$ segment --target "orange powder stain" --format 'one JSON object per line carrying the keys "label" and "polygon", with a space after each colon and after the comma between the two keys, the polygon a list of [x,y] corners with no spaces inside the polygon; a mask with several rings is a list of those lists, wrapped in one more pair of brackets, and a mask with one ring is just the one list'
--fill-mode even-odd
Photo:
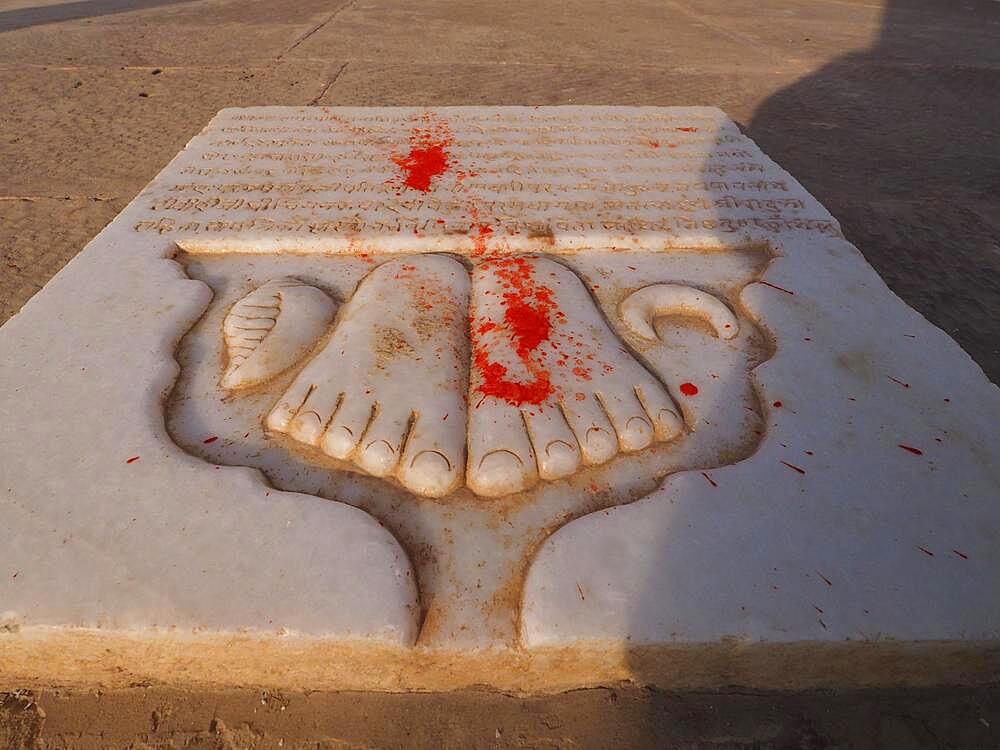
{"label": "orange powder stain", "polygon": [[485,255],[488,249],[488,241],[493,232],[491,225],[479,223],[475,224],[473,228],[478,232],[473,238],[474,246],[472,253],[473,256],[478,257]]}
{"label": "orange powder stain", "polygon": [[699,390],[695,385],[689,382],[685,382],[680,385],[679,389],[683,395],[688,396],[694,396],[698,394]]}
{"label": "orange powder stain", "polygon": [[494,321],[487,321],[472,327],[473,333],[481,335],[499,328],[507,336],[516,356],[532,376],[526,383],[509,379],[507,368],[500,363],[491,361],[483,340],[477,336],[473,345],[473,364],[481,380],[476,390],[480,396],[501,399],[514,406],[539,405],[555,393],[549,372],[537,359],[536,353],[540,346],[550,340],[556,310],[551,289],[536,281],[532,264],[523,258],[489,260],[503,289],[503,326]]}
{"label": "orange powder stain", "polygon": [[393,155],[391,160],[403,171],[403,186],[426,193],[430,191],[433,179],[445,173],[451,164],[449,150],[452,140],[446,123],[432,121],[428,118],[427,126],[414,128],[409,139],[410,149],[406,155]]}

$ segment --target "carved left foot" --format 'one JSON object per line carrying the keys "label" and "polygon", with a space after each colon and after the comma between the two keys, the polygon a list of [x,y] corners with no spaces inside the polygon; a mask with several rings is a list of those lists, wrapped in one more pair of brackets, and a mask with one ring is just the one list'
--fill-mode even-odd
{"label": "carved left foot", "polygon": [[552,480],[570,475],[583,464],[600,465],[619,453],[643,449],[656,440],[669,440],[682,430],[682,422],[664,386],[626,350],[616,334],[610,329],[587,289],[572,270],[554,261],[532,256],[486,260],[474,269],[471,320],[473,358],[470,379],[467,485],[479,495],[498,496],[526,489],[540,479]]}
{"label": "carved left foot", "polygon": [[464,472],[468,343],[466,334],[469,276],[463,265],[442,255],[421,255],[387,262],[368,274],[341,312],[341,317],[327,346],[309,363],[267,417],[267,427],[318,448],[334,458],[349,460],[374,476],[396,476],[403,485],[417,494],[438,498],[458,488]]}

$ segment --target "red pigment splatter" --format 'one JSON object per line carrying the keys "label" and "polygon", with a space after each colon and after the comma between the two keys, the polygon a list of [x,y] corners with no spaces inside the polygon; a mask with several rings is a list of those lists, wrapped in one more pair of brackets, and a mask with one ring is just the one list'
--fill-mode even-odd
{"label": "red pigment splatter", "polygon": [[917,448],[916,448],[902,444],[898,444],[898,448],[899,447],[915,455],[923,455],[923,451]]}
{"label": "red pigment splatter", "polygon": [[968,555],[956,549],[953,549],[952,552],[959,557],[964,560],[968,560],[969,559]]}
{"label": "red pigment splatter", "polygon": [[212,436],[203,440],[204,445],[205,444],[209,444],[214,442],[219,439],[218,438],[217,436]]}
{"label": "red pigment splatter", "polygon": [[686,396],[692,397],[698,394],[699,390],[695,385],[689,382],[685,382],[679,386],[679,390]]}
{"label": "red pigment splatter", "polygon": [[680,127],[675,129],[678,131],[681,132],[697,132],[698,130],[697,128],[693,127]]}
{"label": "red pigment splatter", "polygon": [[139,455],[128,458],[125,462],[128,464],[130,464],[140,460],[140,456],[137,456]]}
{"label": "red pigment splatter", "polygon": [[718,485],[707,473],[703,472],[701,472],[703,477],[705,478],[712,487],[718,487]]}
{"label": "red pigment splatter", "polygon": [[446,124],[429,121],[427,127],[415,127],[409,139],[410,151],[404,156],[392,155],[392,160],[404,173],[403,183],[406,187],[423,192],[430,192],[432,179],[444,173],[451,164],[448,149],[451,143],[451,134]]}
{"label": "red pigment splatter", "polygon": [[658,149],[660,146],[660,142],[657,140],[651,139],[647,139],[647,143],[650,147],[654,149]]}
{"label": "red pigment splatter", "polygon": [[489,237],[493,234],[493,229],[489,224],[478,223],[473,226],[477,233],[473,238],[474,246],[472,255],[477,257],[482,256],[487,252],[487,245]]}
{"label": "red pigment splatter", "polygon": [[916,548],[926,555],[930,557],[934,557],[934,553],[931,551],[919,545],[915,545]]}
{"label": "red pigment splatter", "polygon": [[785,461],[781,460],[780,463],[793,470],[801,474],[806,474],[805,470],[804,470],[799,467]]}
{"label": "red pigment splatter", "polygon": [[783,404],[780,400],[773,402],[773,407],[776,408],[781,408]]}
{"label": "red pigment splatter", "polygon": [[[490,261],[501,284],[506,290],[503,295],[504,327],[516,355],[533,377],[529,382],[518,382],[507,379],[507,368],[496,362],[492,362],[482,340],[477,338],[474,346],[473,361],[481,380],[477,390],[484,398],[490,396],[501,399],[514,406],[539,405],[555,392],[549,372],[533,360],[532,356],[542,343],[549,341],[553,318],[558,316],[551,289],[535,281],[532,264],[524,258],[509,258]],[[496,322],[488,321],[472,330],[480,335],[496,328]]]}
{"label": "red pigment splatter", "polygon": [[786,293],[790,295],[794,295],[794,292],[779,286],[766,281],[760,281],[759,283],[763,284],[780,291]]}

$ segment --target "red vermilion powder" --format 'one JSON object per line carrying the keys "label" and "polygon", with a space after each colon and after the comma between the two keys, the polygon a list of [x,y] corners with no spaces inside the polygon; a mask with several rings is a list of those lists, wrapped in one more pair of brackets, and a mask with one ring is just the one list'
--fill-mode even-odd
{"label": "red vermilion powder", "polygon": [[446,126],[442,124],[433,129],[415,128],[409,140],[411,150],[404,156],[393,156],[392,161],[405,173],[403,183],[406,187],[425,192],[430,192],[432,179],[444,173],[450,165],[448,149],[451,139]]}
{"label": "red vermilion powder", "polygon": [[[548,371],[533,356],[540,346],[549,340],[552,328],[552,316],[555,306],[551,289],[535,282],[532,264],[522,257],[490,261],[503,288],[503,329],[516,355],[533,378],[527,382],[508,380],[506,367],[490,360],[489,355],[479,340],[475,341],[473,361],[481,380],[477,390],[481,395],[499,398],[515,406],[538,405],[551,396],[555,390]],[[497,321],[486,321],[473,329],[475,334],[482,335],[498,328]]]}

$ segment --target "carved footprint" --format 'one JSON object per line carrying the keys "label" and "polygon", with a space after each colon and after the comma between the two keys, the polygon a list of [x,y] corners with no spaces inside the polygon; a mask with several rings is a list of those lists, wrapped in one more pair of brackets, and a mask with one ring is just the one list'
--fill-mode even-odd
{"label": "carved footprint", "polygon": [[440,498],[460,486],[464,472],[468,343],[466,328],[469,288],[469,276],[462,264],[445,256],[429,254],[391,260],[377,267],[362,282],[346,306],[330,340],[287,389],[266,419],[267,428],[319,449],[333,458],[352,461],[360,468],[376,477],[395,476],[403,486],[420,495]]}
{"label": "carved footprint", "polygon": [[323,334],[333,319],[336,305],[326,293],[295,278],[286,277],[268,281],[236,302],[222,323],[229,365],[221,378],[221,387],[228,389],[246,388],[269,380],[300,360]]}
{"label": "carved footprint", "polygon": [[582,282],[571,269],[546,258],[518,257],[486,261],[474,267],[471,324],[473,355],[470,382],[467,485],[479,495],[498,496],[526,489],[541,479],[552,480],[571,475],[582,465],[601,465],[621,452],[639,451],[654,442],[670,440],[683,430],[679,412],[663,384],[625,349],[617,335],[611,330]]}

